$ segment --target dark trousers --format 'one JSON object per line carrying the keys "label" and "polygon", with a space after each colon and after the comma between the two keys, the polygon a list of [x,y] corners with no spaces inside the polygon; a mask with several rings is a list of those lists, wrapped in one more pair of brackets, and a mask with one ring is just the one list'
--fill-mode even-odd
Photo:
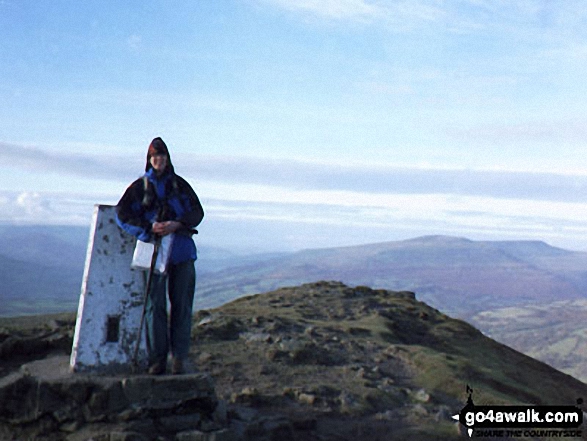
{"label": "dark trousers", "polygon": [[[150,363],[166,362],[169,351],[172,356],[183,360],[187,357],[189,350],[191,335],[192,313],[196,278],[194,260],[189,261],[174,265],[170,265],[166,275],[153,274],[151,289],[147,297],[145,318],[147,337],[147,346]],[[167,296],[170,304],[169,319],[167,312]]]}

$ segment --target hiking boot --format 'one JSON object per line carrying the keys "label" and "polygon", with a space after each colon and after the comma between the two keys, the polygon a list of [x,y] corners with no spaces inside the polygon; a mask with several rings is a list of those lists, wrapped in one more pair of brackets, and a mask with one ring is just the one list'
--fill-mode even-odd
{"label": "hiking boot", "polygon": [[162,375],[166,373],[166,363],[164,362],[156,362],[149,367],[148,372],[151,375]]}
{"label": "hiking boot", "polygon": [[172,374],[175,375],[181,374],[185,373],[185,370],[183,360],[178,358],[173,358],[172,365]]}

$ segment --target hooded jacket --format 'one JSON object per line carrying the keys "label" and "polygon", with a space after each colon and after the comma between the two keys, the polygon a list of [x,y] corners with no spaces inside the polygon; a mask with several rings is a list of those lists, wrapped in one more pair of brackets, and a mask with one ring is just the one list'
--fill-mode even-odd
{"label": "hooded jacket", "polygon": [[[166,144],[159,138],[155,138],[149,147],[145,174],[140,178],[134,181],[126,190],[116,207],[117,223],[121,228],[138,239],[147,242],[153,240],[152,226],[153,222],[178,221],[183,225],[176,233],[172,247],[170,259],[170,263],[177,264],[191,259],[196,260],[197,256],[196,248],[191,236],[195,227],[199,225],[203,218],[204,214],[200,201],[189,183],[175,173]],[[150,163],[150,157],[156,153],[162,153],[167,154],[167,166],[162,175],[158,176]]]}

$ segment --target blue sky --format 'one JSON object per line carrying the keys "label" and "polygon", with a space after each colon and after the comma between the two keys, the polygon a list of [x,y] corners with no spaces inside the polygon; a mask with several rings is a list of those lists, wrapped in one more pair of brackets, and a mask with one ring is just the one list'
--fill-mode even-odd
{"label": "blue sky", "polygon": [[193,184],[207,211],[199,240],[206,244],[251,250],[296,249],[405,239],[425,234],[451,234],[476,239],[536,239],[567,248],[587,250],[587,83],[584,75],[587,65],[587,4],[573,0],[454,0],[369,1],[365,0],[116,1],[56,1],[0,0],[0,159],[5,167],[0,178],[0,222],[89,225],[94,203],[115,204],[127,185],[142,172],[148,143],[159,135],[168,143],[177,172]]}

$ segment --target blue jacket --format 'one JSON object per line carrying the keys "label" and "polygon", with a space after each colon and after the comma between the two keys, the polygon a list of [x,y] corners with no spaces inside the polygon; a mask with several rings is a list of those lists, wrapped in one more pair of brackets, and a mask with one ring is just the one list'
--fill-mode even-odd
{"label": "blue jacket", "polygon": [[152,225],[155,221],[162,222],[172,220],[181,222],[183,226],[176,233],[173,243],[169,263],[174,264],[197,259],[197,253],[195,244],[191,236],[195,228],[202,221],[204,214],[200,201],[190,185],[182,178],[174,173],[173,168],[158,178],[154,169],[150,168],[143,176],[132,183],[126,190],[116,207],[118,225],[124,230],[138,239],[147,242],[153,240]]}

